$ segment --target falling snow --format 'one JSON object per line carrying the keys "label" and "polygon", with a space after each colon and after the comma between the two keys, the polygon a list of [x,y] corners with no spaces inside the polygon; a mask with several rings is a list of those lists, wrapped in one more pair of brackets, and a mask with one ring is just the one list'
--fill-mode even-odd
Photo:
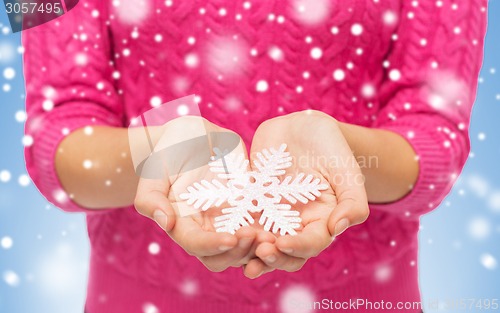
{"label": "falling snow", "polygon": [[495,191],[491,193],[488,199],[488,205],[491,209],[493,212],[500,213],[500,191]]}
{"label": "falling snow", "polygon": [[82,166],[83,164],[83,168],[89,170],[87,169],[91,169],[93,167],[93,163],[92,161],[87,159],[88,160],[84,160]]}
{"label": "falling snow", "polygon": [[94,130],[92,126],[88,126],[84,127],[84,131],[83,129],[85,135],[90,136],[92,135]]}
{"label": "falling snow", "polygon": [[55,200],[60,204],[64,204],[68,202],[69,198],[67,194],[64,190],[60,189],[55,189],[57,190],[54,190],[53,194],[52,194]]}
{"label": "falling snow", "polygon": [[394,11],[388,10],[390,11],[386,11],[383,15],[383,23],[389,26],[395,25],[398,21],[398,17]]}
{"label": "falling snow", "polygon": [[491,226],[489,220],[485,218],[481,217],[476,217],[469,221],[468,228],[469,235],[474,239],[479,240],[483,240],[489,237],[491,232]]}
{"label": "falling snow", "polygon": [[37,280],[43,285],[43,291],[46,295],[62,297],[70,295],[72,291],[76,290],[81,287],[81,282],[77,279],[77,275],[79,272],[79,263],[76,258],[75,249],[70,245],[61,241],[54,247],[47,248],[44,255],[38,259],[36,271]]}
{"label": "falling snow", "polygon": [[376,282],[380,283],[384,283],[388,281],[392,278],[393,272],[393,268],[389,265],[385,264],[377,267],[374,272],[374,277]]}
{"label": "falling snow", "polygon": [[197,54],[195,53],[191,53],[187,55],[186,55],[185,59],[185,63],[187,67],[193,68],[197,67],[199,63],[199,59]]}
{"label": "falling snow", "polygon": [[283,61],[284,57],[283,51],[278,47],[274,46],[273,46],[269,49],[268,53],[270,58],[277,62],[279,62]]}
{"label": "falling snow", "polygon": [[181,283],[180,286],[180,290],[184,295],[189,296],[193,296],[197,294],[199,290],[199,285],[196,280],[191,279],[187,279]]}
{"label": "falling snow", "polygon": [[372,98],[375,94],[376,91],[374,86],[371,84],[366,84],[362,86],[361,94],[366,98]]}
{"label": "falling snow", "polygon": [[269,86],[266,80],[261,80],[257,82],[256,86],[256,90],[259,92],[266,92],[268,90]]}
{"label": "falling snow", "polygon": [[113,10],[115,11],[118,18],[122,23],[129,24],[140,24],[150,13],[151,9],[151,5],[149,1],[145,0],[113,0]]}
{"label": "falling snow", "polygon": [[463,80],[456,76],[450,73],[442,71],[436,71],[429,79],[428,83],[432,91],[429,96],[429,102],[434,109],[444,112],[452,112],[459,109],[458,103],[459,103],[468,96],[469,91]]}
{"label": "falling snow", "polygon": [[143,313],[160,313],[158,307],[151,303],[147,303],[143,305]]}
{"label": "falling snow", "polygon": [[30,135],[25,135],[24,137],[23,135],[22,142],[23,146],[28,147],[32,146],[32,145],[34,141],[32,136]]}
{"label": "falling snow", "polygon": [[1,237],[0,243],[1,247],[6,250],[7,250],[11,249],[13,245],[13,241],[11,237],[7,236],[6,236],[2,238]]}
{"label": "falling snow", "polygon": [[177,110],[177,114],[180,116],[184,116],[189,114],[189,107],[185,105],[182,104],[178,106]]}
{"label": "falling snow", "polygon": [[[284,313],[308,313],[313,312],[312,307],[314,301],[317,301],[316,297],[312,289],[307,286],[303,285],[292,285],[282,290],[279,300],[280,311]],[[296,305],[300,303],[302,305]]]}
{"label": "falling snow", "polygon": [[79,53],[75,55],[75,63],[80,66],[84,66],[87,65],[88,61],[88,58],[86,54],[84,53]]}
{"label": "falling snow", "polygon": [[337,81],[341,81],[344,80],[345,76],[345,72],[341,69],[336,69],[338,70],[335,70],[333,74],[333,78]]}
{"label": "falling snow", "polygon": [[7,42],[0,42],[0,63],[8,64],[10,62],[15,58],[15,51],[12,45]]}
{"label": "falling snow", "polygon": [[15,118],[17,122],[22,123],[26,121],[27,115],[25,111],[17,111],[15,114]]}
{"label": "falling snow", "polygon": [[475,174],[477,175],[469,175],[463,178],[468,187],[476,197],[482,198],[486,196],[489,192],[490,190],[490,185],[488,181],[483,177],[479,175]]}
{"label": "falling snow", "polygon": [[316,60],[321,58],[323,54],[323,52],[320,47],[315,47],[311,49],[310,54],[312,58]]}
{"label": "falling snow", "polygon": [[490,254],[489,253],[485,253],[480,256],[480,262],[486,269],[490,270],[494,270],[496,269],[498,264],[496,258]]}
{"label": "falling snow", "polygon": [[7,170],[4,170],[0,171],[0,182],[6,183],[10,181],[11,177],[11,173]]}
{"label": "falling snow", "polygon": [[242,105],[243,105],[240,99],[234,96],[230,96],[226,98],[224,102],[224,107],[229,111],[238,111],[242,109]]}
{"label": "falling snow", "polygon": [[148,250],[150,254],[155,255],[159,254],[160,250],[160,245],[158,243],[154,242],[152,243],[148,246]]}
{"label": "falling snow", "polygon": [[246,67],[248,63],[248,58],[247,54],[249,49],[245,41],[239,37],[235,38],[231,37],[217,37],[209,42],[207,53],[207,60],[212,70],[218,73],[226,75],[240,75]]}
{"label": "falling snow", "polygon": [[331,11],[332,6],[330,0],[293,0],[292,3],[293,10],[292,15],[296,20],[305,25],[316,25],[325,22],[329,15]]}
{"label": "falling snow", "polygon": [[363,32],[363,26],[360,24],[353,24],[351,28],[351,31],[352,35],[356,36],[360,36]]}
{"label": "falling snow", "polygon": [[161,106],[162,102],[162,99],[158,96],[153,96],[150,100],[150,104],[151,106],[156,108],[157,107]]}
{"label": "falling snow", "polygon": [[20,285],[20,279],[17,273],[13,271],[9,270],[5,272],[4,271],[3,278],[6,284],[12,287],[16,287]]}
{"label": "falling snow", "polygon": [[19,185],[22,187],[26,187],[30,184],[31,180],[29,176],[27,174],[23,174],[19,176],[18,181]]}
{"label": "falling snow", "polygon": [[4,78],[8,80],[12,80],[15,77],[16,73],[14,69],[10,67],[8,67],[4,69],[3,74]]}
{"label": "falling snow", "polygon": [[401,72],[400,71],[396,69],[392,69],[389,73],[389,77],[392,81],[396,81],[400,80],[401,76]]}

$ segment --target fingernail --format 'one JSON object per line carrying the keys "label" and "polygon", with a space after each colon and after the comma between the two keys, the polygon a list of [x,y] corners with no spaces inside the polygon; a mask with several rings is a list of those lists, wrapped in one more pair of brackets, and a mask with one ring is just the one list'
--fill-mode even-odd
{"label": "fingernail", "polygon": [[268,263],[274,263],[277,259],[275,255],[271,255],[267,257],[266,256],[265,261]]}
{"label": "fingernail", "polygon": [[223,246],[219,246],[219,250],[223,252],[227,251],[233,248],[229,246],[221,245]]}
{"label": "fingernail", "polygon": [[249,238],[243,238],[239,240],[238,246],[241,248],[245,248],[247,247],[252,243],[253,239]]}
{"label": "fingernail", "polygon": [[167,216],[164,212],[160,210],[156,210],[153,215],[153,217],[155,221],[162,229],[166,230],[167,224]]}
{"label": "fingernail", "polygon": [[284,248],[279,250],[283,252],[283,253],[290,254],[294,251],[293,250],[292,248]]}
{"label": "fingernail", "polygon": [[334,236],[338,236],[339,235],[346,230],[349,226],[349,221],[347,218],[343,218],[339,221],[338,221],[335,227],[335,232]]}

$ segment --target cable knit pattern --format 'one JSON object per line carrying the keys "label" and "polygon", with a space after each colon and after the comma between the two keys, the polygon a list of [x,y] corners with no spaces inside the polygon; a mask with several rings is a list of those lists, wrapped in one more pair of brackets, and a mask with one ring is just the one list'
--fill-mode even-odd
{"label": "cable knit pattern", "polygon": [[[86,312],[286,312],[287,305],[307,305],[303,301],[330,299],[341,301],[358,298],[374,301],[418,301],[417,236],[420,216],[438,206],[461,170],[469,151],[468,124],[482,58],[486,21],[486,0],[398,1],[358,0],[307,1],[301,0],[203,1],[81,0],[77,7],[59,19],[23,33],[28,119],[25,132],[33,137],[35,143],[25,150],[28,171],[39,189],[49,201],[67,211],[86,213],[92,253]],[[341,121],[393,131],[408,139],[419,156],[420,171],[417,183],[406,197],[394,203],[371,205],[371,215],[364,224],[349,229],[318,257],[312,259],[297,273],[274,272],[253,281],[244,278],[241,269],[231,268],[222,273],[211,273],[197,260],[189,256],[149,220],[141,217],[132,207],[99,212],[83,209],[65,197],[54,167],[54,156],[60,141],[73,130],[89,125],[127,126],[130,119],[151,108],[151,99],[156,96],[164,102],[193,93],[201,97],[200,109],[206,118],[241,135],[248,147],[255,130],[262,121],[279,115],[310,108],[326,112]],[[316,23],[296,13],[297,3],[313,8],[312,16],[323,20]],[[147,253],[151,242],[160,243],[160,254]],[[260,81],[267,82],[267,90],[256,90]]]}

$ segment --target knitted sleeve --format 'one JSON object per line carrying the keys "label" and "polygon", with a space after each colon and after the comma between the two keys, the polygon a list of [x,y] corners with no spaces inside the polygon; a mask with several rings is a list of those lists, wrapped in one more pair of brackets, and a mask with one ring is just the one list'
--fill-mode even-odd
{"label": "knitted sleeve", "polygon": [[25,48],[24,63],[24,71],[26,82],[26,109],[28,117],[25,129],[26,135],[33,137],[33,144],[25,149],[25,157],[28,172],[37,187],[49,202],[67,211],[86,211],[71,200],[71,195],[67,195],[62,188],[55,169],[55,154],[61,140],[73,131],[86,126],[98,125],[123,126],[123,107],[113,84],[113,67],[110,61],[111,53],[107,28],[105,22],[105,1],[82,1],[72,10],[58,19],[32,29],[24,31],[22,40]]}
{"label": "knitted sleeve", "polygon": [[484,38],[486,30],[487,10],[487,0],[472,0],[460,1],[444,0],[440,1],[401,1],[402,5],[397,33],[393,36],[393,45],[387,59],[387,77],[380,90],[380,96],[382,108],[375,121],[373,127],[389,130],[399,134],[408,140],[417,154],[420,170],[417,181],[408,195],[394,203],[370,205],[373,210],[382,210],[417,218],[438,206],[449,191],[462,169],[470,150],[468,131],[471,110],[476,94],[478,76],[482,63]]}

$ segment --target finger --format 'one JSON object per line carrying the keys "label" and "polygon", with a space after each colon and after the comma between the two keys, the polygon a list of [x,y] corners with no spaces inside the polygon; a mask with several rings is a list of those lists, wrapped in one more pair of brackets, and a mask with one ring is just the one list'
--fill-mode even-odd
{"label": "finger", "polygon": [[205,265],[213,271],[221,271],[231,266],[239,266],[243,265],[244,259],[248,257],[248,260],[252,257],[248,256],[254,253],[251,250],[251,249],[256,237],[256,231],[250,227],[243,227],[236,232],[236,236],[238,241],[237,245],[233,248],[223,253],[211,256],[202,257],[201,260]]}
{"label": "finger", "polygon": [[235,236],[228,233],[208,231],[203,230],[200,224],[195,221],[192,217],[184,217],[178,219],[175,226],[169,234],[179,245],[185,249],[188,254],[199,257],[210,256],[223,253],[235,247],[238,240]]}
{"label": "finger", "polygon": [[274,271],[274,268],[267,266],[263,261],[258,258],[255,258],[250,260],[246,266],[244,266],[244,274],[247,278],[254,279],[255,279],[261,276],[266,273],[268,273]]}
{"label": "finger", "polygon": [[271,243],[275,243],[276,239],[276,237],[273,233],[266,231],[265,231],[262,230],[257,232],[257,237],[256,239],[257,243],[262,243],[266,242]]}
{"label": "finger", "polygon": [[176,214],[170,202],[165,195],[168,186],[163,182],[159,180],[140,179],[134,204],[135,207],[139,213],[156,221],[161,228],[168,232],[174,227],[176,219]]}
{"label": "finger", "polygon": [[251,248],[250,249],[250,253],[247,254],[244,258],[239,261],[240,265],[248,264],[250,260],[256,258],[255,251],[259,244],[265,242],[273,243],[277,240],[276,239],[275,235],[270,232],[265,231],[261,230],[257,230],[256,233],[256,237]]}
{"label": "finger", "polygon": [[329,177],[329,181],[337,197],[337,205],[330,215],[328,223],[328,227],[330,234],[334,237],[339,235],[349,227],[363,222],[368,218],[369,212],[368,203],[364,181],[364,177],[355,158],[349,151],[343,154],[348,161],[344,167],[335,169],[337,171],[336,175]]}
{"label": "finger", "polygon": [[303,230],[294,236],[281,236],[276,241],[276,248],[283,253],[289,256],[306,259],[317,256],[322,251],[331,244],[332,238],[328,230],[326,220],[317,220],[306,225]]}
{"label": "finger", "polygon": [[294,257],[283,253],[277,249],[275,245],[268,243],[263,243],[257,247],[256,251],[256,255],[268,266],[277,269],[284,270],[290,272],[298,271],[306,263],[306,259]]}
{"label": "finger", "polygon": [[238,240],[238,244],[236,249],[232,249],[234,254],[240,257],[240,260],[246,257],[251,256],[253,257],[254,251],[251,250],[253,246],[256,241],[257,235],[257,231],[250,226],[246,226],[239,229],[235,234]]}
{"label": "finger", "polygon": [[338,204],[330,215],[328,222],[328,227],[330,234],[334,237],[339,235],[343,232],[349,227],[362,223],[368,218],[369,214],[369,209],[367,201],[364,200],[363,197],[352,197],[344,195],[345,196],[340,195],[339,198]]}

